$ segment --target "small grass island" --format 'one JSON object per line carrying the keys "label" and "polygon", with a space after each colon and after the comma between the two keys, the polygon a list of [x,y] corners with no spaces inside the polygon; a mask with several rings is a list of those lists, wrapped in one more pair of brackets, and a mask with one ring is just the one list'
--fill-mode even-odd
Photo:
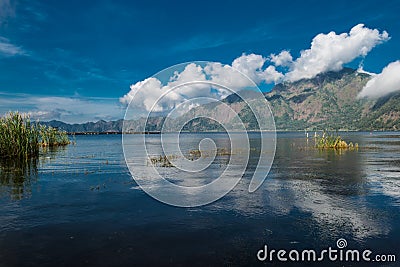
{"label": "small grass island", "polygon": [[315,147],[319,149],[358,149],[358,143],[353,144],[352,142],[347,143],[347,142],[342,139],[340,135],[323,132],[322,136],[316,135],[315,138]]}

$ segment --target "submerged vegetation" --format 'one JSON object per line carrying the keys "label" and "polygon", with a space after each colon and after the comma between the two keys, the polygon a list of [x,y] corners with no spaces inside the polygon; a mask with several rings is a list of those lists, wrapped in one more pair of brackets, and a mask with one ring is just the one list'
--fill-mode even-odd
{"label": "submerged vegetation", "polygon": [[228,149],[224,148],[217,148],[217,150],[205,150],[201,151],[197,149],[190,150],[189,153],[188,159],[191,160],[196,160],[201,157],[206,158],[206,157],[210,157],[214,155],[217,156],[231,156],[232,154]]}
{"label": "submerged vegetation", "polygon": [[[213,155],[218,156],[230,156],[234,154],[227,149],[225,148],[218,148],[215,150],[203,150],[195,149],[189,150],[188,154],[183,156],[184,157],[189,160],[192,161],[198,160],[199,158],[203,158],[212,157]],[[159,167],[174,167],[173,161],[180,158],[180,156],[172,154],[173,155],[161,155],[149,157],[149,163],[154,166]]]}
{"label": "submerged vegetation", "polygon": [[40,125],[36,122],[31,122],[30,117],[27,115],[16,112],[11,112],[0,118],[0,158],[26,158],[38,156],[40,147],[52,147],[69,145],[70,141],[66,132],[58,130],[56,128]]}
{"label": "submerged vegetation", "polygon": [[167,155],[159,155],[161,156],[151,157],[149,158],[152,165],[160,167],[171,167],[175,166],[171,163],[171,160],[175,159],[178,157],[174,155],[165,156]]}
{"label": "submerged vegetation", "polygon": [[315,138],[315,144],[316,148],[321,149],[358,149],[358,144],[356,143],[354,144],[351,142],[348,143],[342,139],[340,135],[334,134],[330,134],[326,132],[325,132],[321,135],[323,136],[316,135]]}

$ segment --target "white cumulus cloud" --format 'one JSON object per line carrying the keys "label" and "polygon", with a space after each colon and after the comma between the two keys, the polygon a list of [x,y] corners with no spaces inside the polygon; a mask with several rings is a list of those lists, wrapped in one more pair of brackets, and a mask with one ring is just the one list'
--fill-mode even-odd
{"label": "white cumulus cloud", "polygon": [[285,50],[283,50],[277,55],[275,54],[271,54],[269,58],[271,62],[273,62],[275,66],[282,66],[286,67],[291,65],[293,63],[293,59],[292,56],[289,51]]}
{"label": "white cumulus cloud", "polygon": [[279,82],[283,78],[283,74],[277,71],[274,66],[269,66],[264,69],[262,68],[267,60],[268,59],[260,55],[252,54],[248,55],[244,54],[236,59],[232,62],[232,67],[241,72],[247,76],[257,84],[259,84],[262,82],[270,83],[275,82],[275,83]]}
{"label": "white cumulus cloud", "polygon": [[342,69],[344,64],[348,63],[361,56],[365,56],[377,45],[385,41],[389,40],[389,35],[385,30],[381,33],[376,29],[369,29],[362,24],[358,24],[351,29],[349,33],[345,33],[337,34],[333,31],[327,34],[321,33],[314,37],[311,44],[311,48],[306,50],[301,51],[301,56],[295,60],[291,66],[291,70],[286,75],[285,79],[289,81],[294,81],[306,78],[312,78],[321,73],[329,71],[338,71]]}
{"label": "white cumulus cloud", "polygon": [[188,64],[182,72],[175,71],[164,85],[158,78],[152,77],[138,82],[130,86],[130,91],[124,96],[120,98],[120,102],[124,104],[130,104],[136,108],[156,112],[162,112],[174,108],[185,100],[200,97],[208,97],[219,100],[236,91],[249,87],[253,87],[257,84],[264,82],[268,83],[281,81],[284,76],[276,70],[274,65],[262,68],[267,59],[259,55],[252,54],[246,55],[244,54],[233,61],[232,66],[219,63],[207,63],[204,67],[194,63]]}
{"label": "white cumulus cloud", "polygon": [[383,69],[381,73],[376,75],[367,83],[357,97],[361,98],[365,97],[376,98],[398,91],[400,91],[400,60],[388,64],[384,69]]}
{"label": "white cumulus cloud", "polygon": [[[343,66],[358,57],[365,56],[377,45],[390,39],[386,31],[381,32],[376,29],[370,29],[359,23],[351,29],[349,33],[338,34],[331,32],[327,34],[321,33],[314,37],[310,48],[302,51],[299,57],[295,59],[288,50],[283,50],[277,54],[271,54],[267,57],[253,53],[249,54],[243,54],[235,59],[230,65],[216,62],[200,66],[194,63],[187,65],[183,71],[174,73],[164,83],[156,78],[149,78],[131,85],[130,90],[126,95],[120,98],[121,103],[128,104],[132,101],[132,106],[149,111],[161,112],[173,108],[187,99],[195,97],[212,97],[216,99],[221,99],[236,91],[264,83],[271,84],[286,81],[292,82],[305,78],[312,78],[321,73],[341,70]],[[213,87],[206,83],[211,82],[228,87],[231,91]],[[178,90],[172,89],[177,85],[190,82],[198,83],[181,86]],[[283,69],[283,73],[277,70],[276,67]]]}
{"label": "white cumulus cloud", "polygon": [[234,72],[230,66],[216,62],[214,63],[207,64],[204,68],[205,73],[210,77],[210,81],[214,83],[223,85],[230,88],[234,90],[241,88],[247,87],[252,85],[251,81],[247,79],[242,75],[238,72]]}
{"label": "white cumulus cloud", "polygon": [[154,77],[149,78],[132,85],[131,84],[129,93],[119,99],[122,104],[130,104],[136,108],[156,112],[160,112],[171,109],[186,99],[200,96],[209,95],[212,93],[208,84],[202,83],[206,81],[206,75],[202,67],[192,63],[187,65],[182,72],[174,72],[167,83],[163,84],[160,80]]}
{"label": "white cumulus cloud", "polygon": [[266,83],[270,83],[275,82],[273,83],[278,83],[282,81],[284,77],[284,75],[276,70],[275,66],[268,66],[262,73],[263,79]]}

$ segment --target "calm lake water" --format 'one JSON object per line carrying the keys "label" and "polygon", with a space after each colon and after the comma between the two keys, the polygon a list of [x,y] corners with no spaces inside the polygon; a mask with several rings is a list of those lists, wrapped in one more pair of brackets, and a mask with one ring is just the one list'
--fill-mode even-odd
{"label": "calm lake water", "polygon": [[[254,154],[243,178],[231,192],[217,202],[197,208],[179,208],[166,205],[154,200],[141,190],[133,180],[125,163],[120,135],[76,136],[76,145],[43,154],[37,162],[14,171],[2,164],[0,174],[0,266],[250,266],[263,265],[282,266],[281,262],[258,262],[256,253],[267,244],[270,249],[313,249],[320,251],[329,247],[336,248],[336,241],[340,238],[346,238],[349,248],[362,250],[369,249],[375,254],[396,254],[397,261],[383,266],[399,266],[400,256],[400,133],[342,133],[343,139],[359,143],[359,151],[320,151],[313,149],[313,139],[306,140],[304,133],[278,133],[275,159],[268,177],[256,192],[248,194],[248,185],[257,158]],[[184,134],[183,140],[195,140],[207,137],[220,139],[220,143],[227,143],[226,136],[213,134]],[[326,262],[323,266],[360,266],[365,264],[353,262],[332,263]],[[215,172],[224,164],[225,159],[221,156],[213,166]],[[258,134],[251,134],[251,145],[257,146]],[[129,141],[134,145],[139,136],[131,135]],[[187,183],[190,179],[174,181],[171,175],[171,180],[177,183]],[[311,263],[298,263],[294,266],[309,266]],[[151,136],[156,143],[159,137]]]}

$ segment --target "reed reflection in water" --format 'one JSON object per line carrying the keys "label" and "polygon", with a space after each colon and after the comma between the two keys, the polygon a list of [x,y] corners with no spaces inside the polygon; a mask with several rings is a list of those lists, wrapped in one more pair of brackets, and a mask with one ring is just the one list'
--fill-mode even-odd
{"label": "reed reflection in water", "polygon": [[45,147],[41,148],[39,157],[32,157],[26,158],[27,157],[4,158],[0,158],[0,198],[9,198],[13,200],[19,200],[30,197],[32,193],[32,185],[38,181],[38,169],[49,161],[59,153],[65,150],[65,147]]}
{"label": "reed reflection in water", "polygon": [[38,162],[38,158],[32,158],[28,159],[0,159],[0,197],[5,197],[9,195],[12,199],[19,200],[25,197],[29,197],[31,194],[31,183],[37,182],[38,167],[37,169]]}

